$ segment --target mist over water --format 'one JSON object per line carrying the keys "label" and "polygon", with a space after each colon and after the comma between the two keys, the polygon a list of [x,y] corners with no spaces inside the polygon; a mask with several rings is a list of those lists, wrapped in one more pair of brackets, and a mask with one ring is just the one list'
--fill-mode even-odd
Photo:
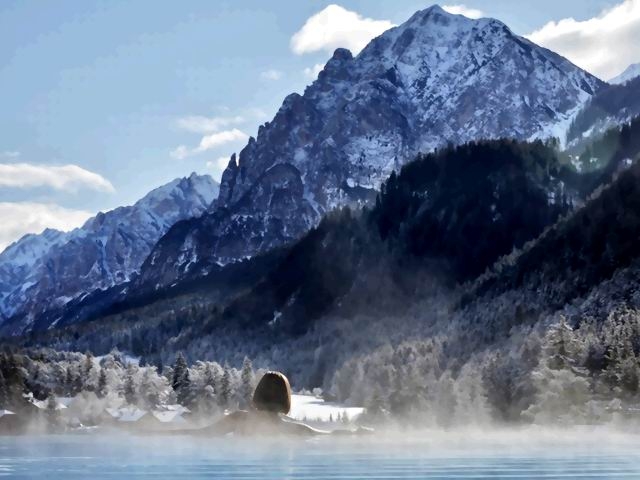
{"label": "mist over water", "polygon": [[305,440],[279,437],[267,438],[214,438],[183,436],[88,435],[0,437],[0,475],[12,478],[46,478],[51,480],[77,478],[140,478],[309,479],[332,478],[350,479],[367,478],[385,479],[410,478],[457,479],[482,478],[518,479],[594,478],[599,479],[640,478],[640,436],[598,428],[584,427],[570,430],[536,429],[481,431],[426,431],[406,433],[379,432],[376,436],[348,438],[318,437]]}

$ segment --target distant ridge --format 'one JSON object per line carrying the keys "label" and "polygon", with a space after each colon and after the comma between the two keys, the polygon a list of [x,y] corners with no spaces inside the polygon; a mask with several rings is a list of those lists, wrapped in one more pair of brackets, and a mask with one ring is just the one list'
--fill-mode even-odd
{"label": "distant ridge", "polygon": [[105,213],[98,213],[81,227],[67,233],[49,229],[38,235],[29,234],[12,244],[0,254],[0,319],[11,319],[17,332],[29,326],[39,313],[49,308],[62,305],[72,299],[98,289],[106,288],[131,280],[157,240],[177,221],[199,215],[207,209],[218,193],[218,184],[208,175],[201,176],[194,173],[189,177],[177,179],[152,191],[132,206],[120,207]]}

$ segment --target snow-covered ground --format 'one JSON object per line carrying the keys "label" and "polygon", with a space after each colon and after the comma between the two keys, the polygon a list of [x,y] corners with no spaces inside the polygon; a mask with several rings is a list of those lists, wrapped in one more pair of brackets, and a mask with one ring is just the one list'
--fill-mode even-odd
{"label": "snow-covered ground", "polygon": [[323,422],[336,421],[340,418],[344,418],[345,414],[350,422],[363,413],[364,408],[358,407],[348,407],[331,402],[325,402],[323,399],[308,395],[293,394],[291,410],[289,416],[297,420],[319,421]]}

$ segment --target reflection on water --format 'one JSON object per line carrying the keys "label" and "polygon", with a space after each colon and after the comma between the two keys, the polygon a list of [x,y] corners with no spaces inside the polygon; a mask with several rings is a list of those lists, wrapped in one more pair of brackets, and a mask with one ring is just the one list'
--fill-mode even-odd
{"label": "reflection on water", "polygon": [[381,436],[375,439],[321,438],[300,441],[235,439],[208,439],[184,437],[148,437],[81,435],[26,437],[0,437],[0,476],[12,478],[44,478],[48,480],[89,478],[94,479],[146,478],[241,479],[356,479],[363,478],[386,479],[426,478],[435,479],[549,479],[586,478],[595,479],[640,478],[640,439],[634,436],[610,436],[595,432],[585,432],[564,439],[552,434],[536,437],[529,434],[509,437],[475,435],[417,435],[412,438]]}

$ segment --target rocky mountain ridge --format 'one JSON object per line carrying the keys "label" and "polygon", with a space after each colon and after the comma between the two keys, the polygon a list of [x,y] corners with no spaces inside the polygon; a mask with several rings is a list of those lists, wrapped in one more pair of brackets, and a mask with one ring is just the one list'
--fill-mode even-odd
{"label": "rocky mountain ridge", "polygon": [[324,214],[337,206],[359,204],[373,198],[383,179],[415,155],[452,143],[503,137],[526,139],[562,136],[571,118],[604,83],[556,54],[514,34],[505,24],[493,19],[474,20],[447,12],[435,5],[412,16],[407,22],[380,35],[354,58],[348,50],[338,49],[303,95],[288,95],[272,121],[264,124],[237,157],[233,155],[222,177],[219,199],[203,217],[178,223],[160,240],[144,264],[136,288],[160,288],[185,278],[203,275],[214,268],[293,241],[317,224]]}
{"label": "rocky mountain ridge", "polygon": [[64,232],[48,229],[40,234],[29,234],[7,247],[0,255],[0,319],[15,325],[16,331],[24,331],[38,314],[96,290],[103,289],[129,281],[136,273],[158,239],[177,221],[198,216],[206,210],[217,195],[218,185],[209,175],[200,176],[195,173],[188,177],[177,179],[152,191],[133,205],[98,214],[89,220],[81,227],[69,232]]}

